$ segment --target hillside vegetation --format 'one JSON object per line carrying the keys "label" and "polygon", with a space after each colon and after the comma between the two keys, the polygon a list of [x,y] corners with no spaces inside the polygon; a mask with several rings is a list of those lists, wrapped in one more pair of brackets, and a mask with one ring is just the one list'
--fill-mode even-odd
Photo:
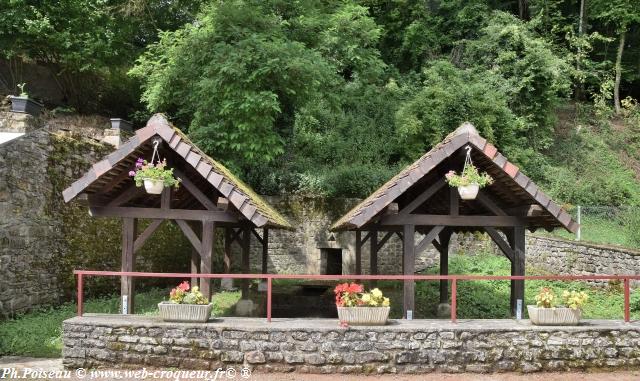
{"label": "hillside vegetation", "polygon": [[[633,0],[532,0],[524,1],[452,0],[356,0],[302,1],[262,0],[194,1],[174,0],[67,0],[36,7],[24,2],[8,2],[0,24],[0,86],[13,93],[31,64],[47,69],[67,103],[51,104],[83,112],[114,113],[142,122],[153,112],[165,112],[211,155],[223,161],[262,194],[294,193],[362,198],[467,120],[557,200],[568,205],[636,206],[639,202],[640,121],[637,62],[640,56],[640,2]],[[49,102],[38,82],[26,84],[32,95]]]}

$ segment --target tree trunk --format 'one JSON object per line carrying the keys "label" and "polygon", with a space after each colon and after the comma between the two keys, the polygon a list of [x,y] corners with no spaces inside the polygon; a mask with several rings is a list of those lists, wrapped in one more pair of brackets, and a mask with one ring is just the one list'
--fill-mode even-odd
{"label": "tree trunk", "polygon": [[529,14],[528,0],[518,0],[519,11],[519,15],[520,19],[527,21],[530,19]]}
{"label": "tree trunk", "polygon": [[[584,28],[585,20],[585,14],[586,0],[581,0],[580,3],[579,19],[578,30],[578,38],[582,37]],[[575,100],[584,100],[584,84],[582,80],[579,80],[579,84],[578,82],[575,93]],[[580,73],[581,67],[581,48],[578,44],[578,52],[576,62],[576,71]]]}
{"label": "tree trunk", "polygon": [[615,74],[614,97],[614,105],[616,114],[620,114],[621,110],[620,101],[620,96],[619,92],[620,88],[622,66],[621,62],[624,48],[626,33],[625,29],[622,29],[616,58],[615,69]]}

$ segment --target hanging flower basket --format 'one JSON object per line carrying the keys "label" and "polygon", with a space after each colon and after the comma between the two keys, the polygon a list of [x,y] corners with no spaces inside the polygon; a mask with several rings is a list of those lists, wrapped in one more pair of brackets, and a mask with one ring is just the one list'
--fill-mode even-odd
{"label": "hanging flower basket", "polygon": [[341,324],[352,325],[385,325],[388,319],[390,308],[390,303],[389,298],[384,297],[381,291],[376,288],[368,292],[364,292],[363,286],[355,283],[344,283],[338,285],[334,290],[338,315]]}
{"label": "hanging flower basket", "polygon": [[150,194],[161,194],[164,189],[164,182],[161,180],[148,179],[144,179],[143,181],[146,192]]}
{"label": "hanging flower basket", "polygon": [[447,183],[452,187],[457,187],[461,199],[466,200],[472,200],[476,198],[480,189],[492,183],[493,182],[493,178],[485,172],[481,173],[478,170],[472,163],[470,153],[472,147],[466,146],[467,154],[464,167],[462,173],[458,174],[452,170],[448,172],[445,176]]}
{"label": "hanging flower basket", "polygon": [[129,176],[133,177],[138,188],[144,185],[146,191],[150,194],[161,194],[165,187],[178,187],[181,180],[173,176],[173,168],[166,168],[167,164],[166,159],[161,161],[157,149],[160,142],[158,141],[154,141],[154,149],[151,162],[148,162],[142,158],[138,158],[135,165],[135,168],[129,172]]}
{"label": "hanging flower basket", "polygon": [[158,305],[160,316],[164,321],[183,322],[207,322],[211,315],[213,304],[208,302],[197,286],[190,287],[189,283],[185,281],[175,288],[170,293],[170,300],[161,302]]}
{"label": "hanging flower basket", "polygon": [[536,305],[527,305],[529,317],[532,324],[537,325],[577,325],[580,320],[582,312],[582,306],[588,301],[588,296],[585,292],[569,291],[564,291],[562,297],[564,305],[560,306],[555,306],[557,298],[552,288],[547,287],[543,287],[535,298]]}

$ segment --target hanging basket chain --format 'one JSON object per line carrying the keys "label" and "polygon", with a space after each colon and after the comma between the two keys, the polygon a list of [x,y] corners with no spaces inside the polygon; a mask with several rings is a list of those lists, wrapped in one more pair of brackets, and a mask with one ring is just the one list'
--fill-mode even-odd
{"label": "hanging basket chain", "polygon": [[153,146],[154,148],[150,164],[154,164],[154,161],[156,158],[157,155],[157,162],[160,163],[160,157],[158,151],[158,146],[160,142],[159,140],[155,140],[154,142],[153,140]]}
{"label": "hanging basket chain", "polygon": [[472,149],[468,144],[465,148],[466,152],[466,156],[464,165],[463,170],[463,174],[468,165],[473,166],[473,164],[471,158],[471,149]]}

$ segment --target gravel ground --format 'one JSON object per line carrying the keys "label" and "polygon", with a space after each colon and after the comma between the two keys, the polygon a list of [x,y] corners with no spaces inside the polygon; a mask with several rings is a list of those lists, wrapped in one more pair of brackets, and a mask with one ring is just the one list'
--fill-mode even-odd
{"label": "gravel ground", "polygon": [[[343,375],[323,375],[292,373],[287,374],[263,373],[245,374],[244,377],[239,373],[232,375],[219,374],[215,379],[213,373],[207,378],[180,378],[179,381],[204,380],[214,380],[221,381],[234,379],[256,381],[342,381],[353,380],[406,381],[517,381],[527,380],[560,381],[635,381],[640,379],[640,371],[613,371],[611,372],[562,372],[526,374],[512,373],[488,374],[448,374],[436,373],[416,375],[373,375],[369,376]],[[133,377],[127,377],[122,374],[118,378],[112,374],[104,373],[91,377],[90,371],[79,374],[84,376],[80,378],[72,369],[70,377],[49,377],[43,373],[40,377],[36,377],[33,372],[38,369],[47,372],[63,371],[62,359],[39,359],[9,356],[0,358],[0,379],[37,379],[60,380],[111,380],[115,379],[126,380],[175,380],[175,378]],[[114,370],[105,370],[104,372],[118,372]],[[12,370],[18,377],[12,377]]]}

